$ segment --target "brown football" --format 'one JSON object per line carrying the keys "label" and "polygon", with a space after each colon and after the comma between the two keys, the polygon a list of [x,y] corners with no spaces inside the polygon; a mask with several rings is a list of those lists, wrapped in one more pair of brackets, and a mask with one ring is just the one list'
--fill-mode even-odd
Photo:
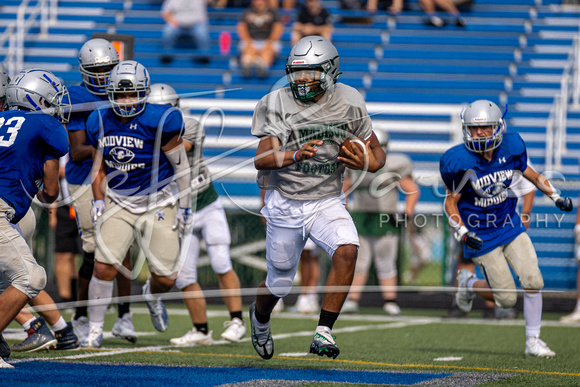
{"label": "brown football", "polygon": [[340,149],[339,156],[343,157],[347,157],[345,151],[344,153],[343,147],[347,149],[352,153],[354,153],[353,147],[356,146],[360,147],[359,148],[359,152],[361,150],[366,153],[366,146],[363,140],[359,138],[355,137],[350,137],[352,138],[347,138],[341,145]]}

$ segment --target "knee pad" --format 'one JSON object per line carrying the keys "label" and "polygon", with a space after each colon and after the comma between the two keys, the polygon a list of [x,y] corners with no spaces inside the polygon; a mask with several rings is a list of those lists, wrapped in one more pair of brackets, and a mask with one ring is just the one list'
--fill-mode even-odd
{"label": "knee pad", "polygon": [[279,276],[271,280],[271,276],[268,274],[265,285],[268,289],[273,295],[277,297],[282,298],[289,294],[292,287],[293,277],[281,277]]}
{"label": "knee pad", "polygon": [[90,280],[92,278],[94,266],[94,253],[84,253],[83,256],[83,262],[79,270],[79,276],[84,279]]}
{"label": "knee pad", "polygon": [[503,308],[510,308],[514,307],[517,301],[517,293],[513,292],[499,292],[495,293],[494,291],[494,298],[496,305],[497,305]]}
{"label": "knee pad", "polygon": [[28,274],[15,277],[12,281],[11,285],[23,293],[29,298],[32,299],[36,297],[40,291],[44,289],[47,281],[46,273],[43,267],[37,264],[27,263]]}
{"label": "knee pad", "polygon": [[195,284],[197,281],[197,270],[184,270],[186,269],[185,265],[179,273],[176,279],[175,285],[177,289],[181,290],[185,288],[190,285]]}
{"label": "knee pad", "polygon": [[210,260],[211,266],[213,270],[216,274],[224,274],[232,270],[232,266],[230,257],[229,252],[229,245],[225,244],[221,244],[217,245],[206,245],[207,250]]}
{"label": "knee pad", "polygon": [[541,274],[530,277],[526,283],[521,283],[523,288],[529,290],[534,290],[538,291],[544,288],[544,283],[543,278]]}
{"label": "knee pad", "polygon": [[375,260],[375,268],[379,279],[391,278],[397,275],[397,261],[399,237],[398,235],[388,235],[381,238],[377,241],[375,249],[376,253]]}

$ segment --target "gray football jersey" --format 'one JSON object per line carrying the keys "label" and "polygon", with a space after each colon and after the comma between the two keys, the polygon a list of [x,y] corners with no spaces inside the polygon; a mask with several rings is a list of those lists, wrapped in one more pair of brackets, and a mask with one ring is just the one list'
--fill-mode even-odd
{"label": "gray football jersey", "polygon": [[193,145],[189,152],[187,152],[189,164],[191,166],[192,188],[191,194],[195,195],[201,192],[207,188],[211,182],[211,176],[204,159],[203,154],[203,143],[205,139],[205,134],[203,129],[197,120],[190,118],[185,118],[185,128],[183,140]]}
{"label": "gray football jersey", "polygon": [[312,104],[305,104],[295,100],[289,87],[273,91],[261,99],[254,112],[252,126],[252,135],[259,137],[277,137],[280,141],[282,151],[296,151],[306,142],[317,139],[323,141],[315,157],[277,170],[259,171],[257,181],[261,189],[276,189],[285,197],[297,200],[314,200],[339,195],[342,187],[342,179],[345,168],[337,159],[341,143],[347,138],[355,136],[366,140],[372,135],[372,125],[363,98],[356,89],[338,82],[319,102]]}
{"label": "gray football jersey", "polygon": [[[397,205],[399,196],[398,181],[404,177],[412,176],[412,163],[409,157],[403,154],[388,154],[384,167],[375,173],[366,173],[358,184],[354,189],[352,200],[349,201],[349,209],[353,212],[363,212],[397,214]],[[357,180],[361,177],[362,172],[348,169],[348,176],[351,180],[353,184],[357,184]]]}

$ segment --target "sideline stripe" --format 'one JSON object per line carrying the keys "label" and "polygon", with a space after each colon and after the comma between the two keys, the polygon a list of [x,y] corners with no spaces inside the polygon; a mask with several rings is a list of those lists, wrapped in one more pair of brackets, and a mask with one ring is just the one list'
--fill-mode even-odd
{"label": "sideline stripe", "polygon": [[[444,369],[457,369],[473,371],[488,371],[512,373],[524,373],[546,375],[571,376],[580,377],[580,373],[552,372],[534,370],[512,369],[507,369],[465,366],[440,365],[418,364],[400,364],[362,361],[354,360],[331,359],[305,358],[292,357],[272,356],[276,359],[291,359],[296,361],[313,362],[323,362],[352,364],[377,366],[397,368],[421,368]],[[219,354],[209,353],[184,353],[182,352],[177,355],[209,357],[238,358],[254,358],[261,359],[258,355]]]}
{"label": "sideline stripe", "polygon": [[[208,353],[192,353],[182,352],[179,346],[153,346],[125,349],[84,349],[93,352],[91,353],[46,358],[37,358],[15,359],[10,361],[11,364],[36,361],[71,360],[84,359],[92,357],[112,356],[129,353],[141,353],[152,354],[156,353],[169,355],[211,357],[257,359],[261,358],[256,355],[222,354]],[[353,360],[307,358],[292,357],[292,360],[310,362],[327,362],[387,367],[398,368],[416,368],[479,371],[487,371],[511,373],[522,373],[544,375],[571,376],[580,377],[580,373],[575,373],[517,369],[509,369],[439,364],[404,364],[373,362]],[[361,330],[398,328],[413,325],[428,324],[434,321],[430,318],[418,318],[413,321],[374,325],[369,325],[334,329],[333,333],[357,332]],[[272,335],[275,340],[312,335],[312,331],[304,331],[295,333]],[[224,340],[212,342],[212,345],[231,343]],[[273,356],[277,359],[286,359],[290,357]],[[245,338],[239,342],[249,342],[251,338]]]}

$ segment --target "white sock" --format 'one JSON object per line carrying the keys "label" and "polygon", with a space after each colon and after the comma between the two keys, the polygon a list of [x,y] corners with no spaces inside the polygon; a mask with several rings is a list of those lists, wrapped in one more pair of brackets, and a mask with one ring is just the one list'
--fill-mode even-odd
{"label": "white sock", "polygon": [[36,317],[32,317],[32,318],[23,324],[22,325],[22,329],[23,327],[25,331],[28,331],[30,329],[30,325],[31,327],[33,321],[36,320]]}
{"label": "white sock", "polygon": [[[89,305],[88,309],[89,311],[91,324],[93,323],[103,325],[104,323],[106,311],[112,297],[114,285],[114,281],[106,281],[100,280],[93,276],[92,277],[89,286]],[[98,303],[92,302],[98,300]]]}
{"label": "white sock", "polygon": [[578,298],[577,303],[575,309],[575,311],[580,311],[580,298]]}
{"label": "white sock", "polygon": [[532,293],[524,292],[524,305],[523,309],[526,327],[526,336],[527,338],[540,336],[542,311],[543,301],[542,296],[540,292],[536,293]]}
{"label": "white sock", "polygon": [[331,329],[329,327],[325,326],[317,326],[315,333],[322,333],[331,334]]}
{"label": "white sock", "polygon": [[28,331],[30,329],[32,322],[36,320],[36,317],[33,317],[27,321],[22,325],[25,331]]}
{"label": "white sock", "polygon": [[473,292],[473,286],[476,281],[479,279],[474,277],[467,280],[466,286],[469,291]]}
{"label": "white sock", "polygon": [[59,331],[67,327],[67,324],[63,317],[61,316],[59,320],[53,325],[52,326],[52,330],[56,332],[57,331]]}

